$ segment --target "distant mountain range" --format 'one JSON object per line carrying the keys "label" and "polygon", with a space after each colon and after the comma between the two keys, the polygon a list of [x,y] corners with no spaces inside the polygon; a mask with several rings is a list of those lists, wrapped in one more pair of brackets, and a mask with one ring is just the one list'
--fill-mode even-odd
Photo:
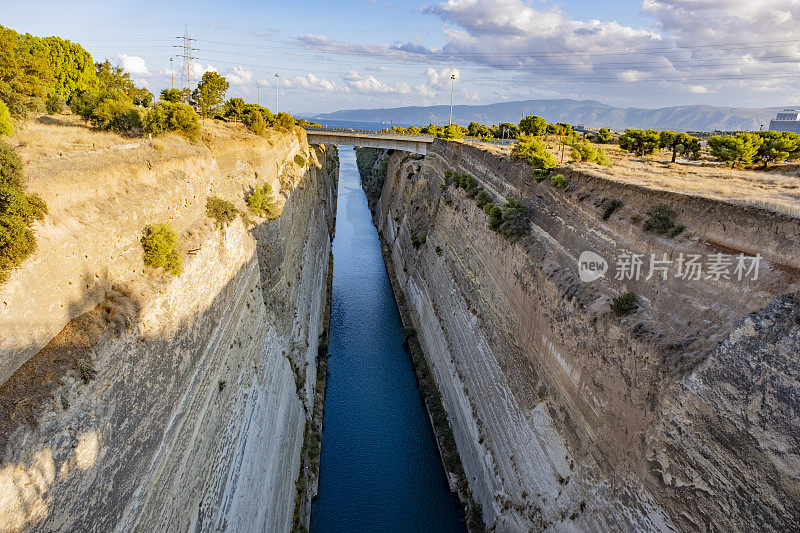
{"label": "distant mountain range", "polygon": [[[473,121],[489,125],[504,122],[518,123],[524,115],[536,115],[544,117],[548,122],[565,122],[590,128],[608,127],[614,130],[622,130],[626,128],[651,128],[661,130],[667,129],[676,131],[759,130],[761,124],[766,129],[770,122],[783,107],[761,108],[738,108],[692,105],[654,109],[620,108],[589,100],[554,99],[550,100],[532,100],[481,105],[458,105],[453,107],[453,121],[465,126]],[[447,124],[449,117],[449,105],[440,106],[345,110],[317,115],[316,119],[320,121],[389,122],[400,124],[426,125],[432,123],[439,125]]]}

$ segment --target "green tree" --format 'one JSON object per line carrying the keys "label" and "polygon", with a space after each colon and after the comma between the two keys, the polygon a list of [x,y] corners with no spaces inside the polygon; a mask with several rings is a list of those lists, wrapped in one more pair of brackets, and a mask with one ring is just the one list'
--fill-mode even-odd
{"label": "green tree", "polygon": [[189,93],[188,89],[178,89],[172,88],[170,89],[165,89],[161,91],[160,96],[161,100],[173,103],[187,103],[189,99]]}
{"label": "green tree", "polygon": [[0,98],[8,107],[10,114],[15,117],[22,117],[29,112],[43,109],[44,100],[47,94],[51,92],[54,85],[54,77],[48,62],[48,50],[41,40],[28,34],[20,35],[10,29],[0,26]]}
{"label": "green tree", "polygon": [[463,138],[464,134],[461,127],[457,124],[453,124],[441,129],[440,137],[447,140],[455,139],[459,139]]}
{"label": "green tree", "polygon": [[24,259],[36,250],[36,238],[30,226],[37,220],[42,220],[47,213],[47,206],[36,194],[26,194],[21,160],[14,150],[4,142],[0,141],[0,283],[6,280],[10,271],[20,265]]}
{"label": "green tree", "polygon": [[574,143],[571,150],[571,158],[577,162],[594,162],[601,165],[608,166],[610,162],[604,149],[592,146],[589,142],[584,140]]}
{"label": "green tree", "polygon": [[611,133],[608,128],[602,127],[598,132],[596,136],[596,142],[600,144],[608,144],[611,140]]}
{"label": "green tree", "polygon": [[59,113],[63,111],[65,103],[61,95],[57,93],[53,93],[48,96],[45,102],[45,109],[47,114],[51,115]]}
{"label": "green tree", "polygon": [[659,133],[659,147],[669,149],[673,155],[671,160],[674,164],[678,155],[684,155],[689,154],[694,158],[699,157],[701,147],[699,139],[686,133],[680,133],[666,130]]}
{"label": "green tree", "polygon": [[425,135],[439,136],[438,135],[439,128],[432,123],[431,123],[427,126],[425,126],[421,128],[420,132]]}
{"label": "green tree", "polygon": [[516,124],[508,123],[499,123],[494,129],[494,137],[500,139],[515,139],[519,137],[519,129]]}
{"label": "green tree", "polygon": [[763,164],[765,170],[770,162],[786,160],[797,154],[800,147],[800,136],[794,133],[788,132],[765,131],[758,133],[763,142],[758,149],[756,158],[760,160]]}
{"label": "green tree", "polygon": [[273,122],[273,127],[279,130],[285,131],[289,130],[293,128],[295,124],[295,120],[292,116],[284,112],[280,112],[275,118]]}
{"label": "green tree", "polygon": [[130,102],[126,100],[113,100],[109,99],[101,102],[92,112],[91,117],[91,121],[94,127],[101,130],[108,130],[120,133],[125,132],[129,132],[142,126],[142,122],[140,112],[138,108]]}
{"label": "green tree", "polygon": [[98,82],[97,72],[91,55],[83,47],[78,44],[54,36],[42,38],[43,42],[47,48],[49,65],[52,70],[54,78],[53,94],[58,95],[66,101],[76,94],[96,89]]}
{"label": "green tree", "polygon": [[214,115],[222,110],[225,94],[229,87],[229,84],[225,78],[216,72],[205,72],[202,77],[196,88],[192,94],[192,100],[195,107],[203,118]]}
{"label": "green tree", "polygon": [[526,136],[521,138],[517,145],[512,152],[515,157],[528,161],[535,169],[549,169],[557,167],[557,163],[554,157],[549,151],[543,141],[536,137]]}
{"label": "green tree", "polygon": [[13,121],[11,117],[7,106],[0,100],[0,136],[9,135],[13,133],[14,125]]}
{"label": "green tree", "polygon": [[547,123],[542,117],[529,115],[520,121],[519,126],[519,130],[522,134],[540,136],[545,135],[547,131]]}
{"label": "green tree", "polygon": [[267,124],[260,110],[254,109],[246,112],[242,118],[244,123],[250,131],[257,135],[263,135],[266,130]]}
{"label": "green tree", "polygon": [[244,113],[246,104],[242,98],[235,97],[230,99],[225,103],[224,108],[223,116],[230,119],[231,118],[235,120],[242,121]]}
{"label": "green tree", "polygon": [[499,232],[509,239],[528,234],[530,230],[528,211],[526,207],[520,202],[513,198],[509,198],[502,210],[502,221],[499,226]]}
{"label": "green tree", "polygon": [[96,64],[100,92],[107,94],[123,94],[135,105],[148,107],[152,104],[153,96],[147,89],[136,87],[129,74],[125,70],[118,66],[111,65],[110,60],[106,60]]}
{"label": "green tree", "polygon": [[491,137],[492,133],[491,129],[487,126],[480,124],[476,122],[471,122],[467,129],[467,134],[471,137],[475,137],[482,138]]}
{"label": "green tree", "polygon": [[157,135],[172,131],[179,132],[190,140],[195,141],[200,131],[200,124],[198,114],[189,106],[182,103],[173,103],[166,101],[161,101],[150,109],[145,111],[142,120],[142,128],[145,133],[150,133]]}
{"label": "green tree", "polygon": [[650,129],[646,130],[626,129],[624,134],[619,139],[619,146],[624,150],[635,154],[641,157],[654,154],[658,151],[660,143],[660,137],[657,131]]}
{"label": "green tree", "polygon": [[708,141],[709,148],[713,156],[719,160],[729,164],[733,169],[738,163],[748,164],[752,163],[757,154],[759,149],[763,143],[762,139],[759,135],[751,133],[740,133],[734,136],[712,136]]}

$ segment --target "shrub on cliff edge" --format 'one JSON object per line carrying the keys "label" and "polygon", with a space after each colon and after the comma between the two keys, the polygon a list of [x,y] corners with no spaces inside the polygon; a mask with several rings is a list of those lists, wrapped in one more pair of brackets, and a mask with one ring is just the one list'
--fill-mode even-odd
{"label": "shrub on cliff edge", "polygon": [[142,238],[142,243],[144,251],[144,261],[145,265],[157,268],[161,267],[166,271],[174,275],[179,275],[182,271],[182,261],[180,255],[176,252],[177,240],[177,236],[169,224],[159,223],[146,228],[145,234]]}
{"label": "shrub on cliff edge", "polygon": [[224,200],[216,196],[209,196],[207,199],[207,208],[206,212],[207,216],[216,220],[220,225],[224,225],[228,224],[234,220],[239,212],[238,211],[232,202]]}
{"label": "shrub on cliff edge", "polygon": [[10,271],[19,266],[36,248],[36,237],[30,229],[35,220],[43,220],[48,211],[45,202],[36,194],[26,194],[21,160],[14,150],[6,143],[0,142],[0,283],[6,280]]}
{"label": "shrub on cliff edge", "polygon": [[618,316],[625,316],[634,313],[639,307],[637,294],[631,292],[627,292],[613,299],[610,303],[611,310]]}
{"label": "shrub on cliff edge", "polygon": [[259,216],[263,216],[272,219],[276,218],[280,214],[275,207],[275,197],[271,184],[267,183],[261,188],[257,188],[246,198],[246,202],[252,214]]}
{"label": "shrub on cliff edge", "polygon": [[9,135],[13,133],[14,126],[13,121],[10,115],[8,108],[4,102],[0,101],[0,136]]}

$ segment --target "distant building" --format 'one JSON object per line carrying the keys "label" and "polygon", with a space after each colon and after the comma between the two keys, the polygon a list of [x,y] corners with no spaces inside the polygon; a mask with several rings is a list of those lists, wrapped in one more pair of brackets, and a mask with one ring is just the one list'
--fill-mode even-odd
{"label": "distant building", "polygon": [[796,110],[785,110],[778,113],[776,119],[771,120],[768,130],[784,132],[791,132],[800,134],[800,111]]}

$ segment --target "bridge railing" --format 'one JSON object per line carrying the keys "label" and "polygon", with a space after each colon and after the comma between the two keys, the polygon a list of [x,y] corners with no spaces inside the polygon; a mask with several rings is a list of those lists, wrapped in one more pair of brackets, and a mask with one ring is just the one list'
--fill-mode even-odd
{"label": "bridge railing", "polygon": [[310,133],[318,132],[325,133],[335,133],[355,135],[360,135],[372,137],[403,138],[402,139],[426,141],[429,142],[433,140],[434,136],[418,135],[409,135],[398,133],[389,133],[380,131],[350,128],[310,127],[306,128],[306,131]]}

